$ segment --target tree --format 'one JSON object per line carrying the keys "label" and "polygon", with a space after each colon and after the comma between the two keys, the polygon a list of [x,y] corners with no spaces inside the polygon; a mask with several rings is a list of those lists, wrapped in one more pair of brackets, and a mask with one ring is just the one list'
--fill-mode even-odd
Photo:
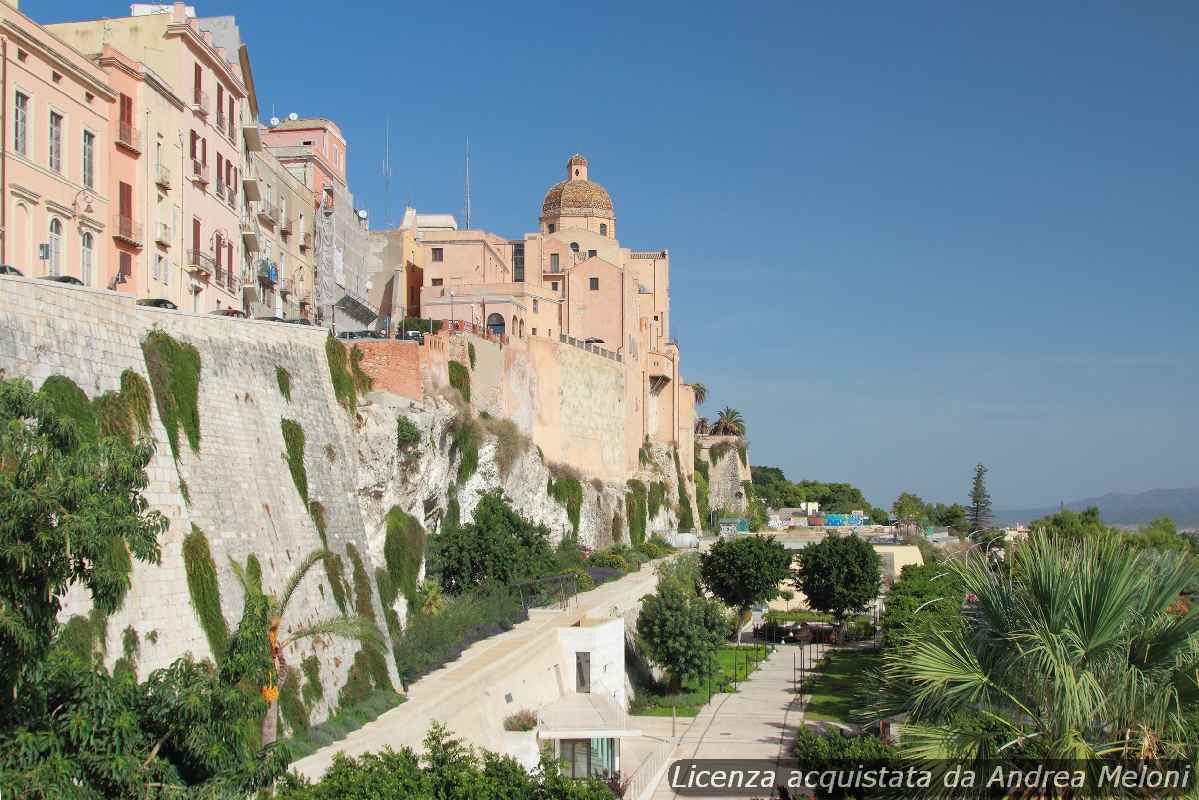
{"label": "tree", "polygon": [[915,760],[957,759],[1006,761],[1186,757],[1190,733],[1181,714],[1176,677],[1199,659],[1194,643],[1199,631],[1199,608],[1179,612],[1173,607],[1184,588],[1199,581],[1199,567],[1191,557],[1171,552],[1149,554],[1128,550],[1116,537],[1088,537],[1077,541],[1040,531],[1035,533],[998,568],[980,554],[946,566],[968,600],[961,628],[926,629],[883,657],[883,690],[876,716],[907,713],[901,747]]}
{"label": "tree", "polygon": [[679,586],[669,582],[659,587],[657,593],[644,598],[636,627],[638,639],[648,659],[666,670],[670,676],[669,690],[673,693],[681,692],[684,681],[708,674],[713,656],[731,632],[727,614],[716,600],[687,592]]}
{"label": "tree", "polygon": [[694,431],[696,435],[705,435],[709,433],[711,429],[711,425],[710,420],[706,417],[699,417],[696,419]]}
{"label": "tree", "polygon": [[928,518],[928,508],[924,501],[917,495],[903,491],[892,505],[892,513],[902,524],[913,525],[920,524]]}
{"label": "tree", "polygon": [[359,641],[375,658],[382,658],[383,644],[382,637],[373,619],[364,614],[335,616],[287,627],[287,635],[281,636],[285,616],[300,584],[315,565],[335,556],[326,549],[319,549],[311,552],[304,558],[285,583],[282,592],[268,596],[264,594],[260,582],[253,579],[237,562],[230,559],[231,566],[247,598],[247,604],[260,600],[266,607],[266,624],[262,633],[269,648],[272,668],[265,677],[262,692],[268,703],[267,713],[262,717],[261,732],[263,746],[273,744],[277,738],[278,704],[278,685],[288,667],[284,655],[286,649],[304,639],[334,636]]}
{"label": "tree", "polygon": [[741,536],[730,539],[720,539],[707,551],[701,555],[701,574],[703,582],[710,592],[726,604],[738,610],[738,643],[745,615],[753,605],[764,603],[778,596],[782,584],[791,577],[792,555],[774,537],[756,536]]}
{"label": "tree", "polygon": [[811,608],[832,614],[837,622],[842,625],[850,615],[864,611],[879,595],[881,585],[879,557],[871,545],[856,535],[829,536],[817,543],[810,544],[798,553],[799,578],[796,586],[804,593]]}
{"label": "tree", "polygon": [[991,498],[986,488],[985,477],[987,470],[983,464],[976,465],[970,497],[970,506],[968,511],[967,520],[972,532],[988,531],[991,527],[993,520]]}
{"label": "tree", "polygon": [[932,629],[943,630],[962,621],[961,609],[964,593],[948,570],[940,564],[913,565],[904,566],[899,578],[886,595],[886,607],[880,621],[883,634],[882,643],[883,650],[894,650],[917,630]]}
{"label": "tree", "polygon": [[1120,538],[1121,534],[1119,530],[1109,526],[1103,521],[1099,509],[1092,506],[1081,512],[1077,512],[1070,509],[1063,509],[1056,513],[1033,521],[1030,526],[1034,532],[1041,531],[1051,538],[1059,538],[1078,543],[1091,538]]}
{"label": "tree", "polygon": [[970,529],[967,520],[967,509],[962,505],[957,503],[950,505],[939,503],[929,509],[929,517],[933,525],[967,533]]}
{"label": "tree", "polygon": [[718,413],[716,421],[712,427],[712,434],[716,435],[737,436],[744,436],[746,432],[746,426],[743,417],[739,411],[730,407],[726,407]]}
{"label": "tree", "polygon": [[701,405],[705,402],[708,392],[705,384],[701,383],[692,383],[691,385],[696,405]]}
{"label": "tree", "polygon": [[1135,533],[1126,534],[1123,538],[1126,544],[1132,547],[1153,550],[1171,550],[1185,553],[1194,554],[1195,550],[1194,540],[1179,534],[1173,519],[1166,517],[1158,517]]}
{"label": "tree", "polygon": [[556,567],[554,552],[549,541],[549,533],[544,525],[535,525],[512,509],[500,491],[496,490],[482,496],[473,513],[473,521],[467,525],[449,527],[430,541],[430,572],[436,575],[443,590],[452,595],[458,595],[489,582],[509,584],[517,580],[550,574]]}
{"label": "tree", "polygon": [[[81,437],[79,423],[55,410],[48,397],[34,391],[26,380],[0,381],[0,696],[9,699],[20,693],[45,658],[57,628],[62,596],[73,583],[90,592],[94,606],[106,615],[119,609],[130,586],[131,557],[154,564],[161,560],[157,536],[167,528],[166,518],[150,509],[142,493],[148,483],[145,470],[155,450],[149,439],[134,443],[118,436],[97,439]],[[0,703],[0,716],[12,707],[10,703]]]}

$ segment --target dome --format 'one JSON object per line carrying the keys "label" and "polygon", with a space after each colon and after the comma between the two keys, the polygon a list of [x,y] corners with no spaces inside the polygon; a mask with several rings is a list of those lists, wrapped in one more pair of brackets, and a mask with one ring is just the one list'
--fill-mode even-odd
{"label": "dome", "polygon": [[567,179],[556,184],[547,191],[543,201],[541,215],[542,219],[566,216],[600,217],[614,219],[612,200],[606,189],[599,184],[587,179],[588,161],[580,154],[573,154],[567,164]]}

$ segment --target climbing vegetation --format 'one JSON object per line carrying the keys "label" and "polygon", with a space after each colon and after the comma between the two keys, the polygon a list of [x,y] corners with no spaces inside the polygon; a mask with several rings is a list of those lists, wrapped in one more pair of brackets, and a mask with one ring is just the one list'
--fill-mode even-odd
{"label": "climbing vegetation", "polygon": [[305,434],[300,424],[292,420],[284,418],[281,422],[281,427],[286,449],[286,458],[293,481],[306,507],[309,503],[307,474],[304,462]]}
{"label": "climbing vegetation", "polygon": [[361,367],[361,362],[365,354],[358,345],[353,345],[350,352],[350,360],[351,376],[353,380],[355,389],[358,394],[365,394],[373,388],[373,380]]}
{"label": "climbing vegetation", "polygon": [[468,411],[464,411],[456,416],[451,422],[450,429],[452,440],[452,450],[460,456],[460,460],[457,472],[457,480],[458,484],[465,483],[475,473],[478,467],[478,451],[480,436],[478,423],[470,416]]}
{"label": "climbing vegetation", "polygon": [[677,511],[679,531],[692,531],[695,527],[694,518],[691,503],[690,493],[687,487],[686,477],[682,468],[679,454],[677,448],[672,451],[678,483],[679,505]]}
{"label": "climbing vegetation", "polygon": [[643,543],[646,538],[648,515],[648,499],[646,485],[639,480],[631,479],[626,483],[628,490],[625,497],[626,507],[626,515],[628,519],[630,545],[635,547]]}
{"label": "climbing vegetation", "polygon": [[220,663],[224,657],[229,644],[228,627],[221,610],[221,599],[215,566],[206,536],[200,528],[192,523],[191,532],[184,538],[182,551],[189,592],[193,608],[207,639],[215,659]]}
{"label": "climbing vegetation", "polygon": [[455,361],[450,361],[448,365],[450,385],[458,391],[462,399],[465,403],[469,404],[471,400],[471,384],[470,373],[466,366],[459,362]]}
{"label": "climbing vegetation", "polygon": [[424,558],[426,542],[426,534],[419,521],[398,507],[393,507],[387,512],[384,557],[388,577],[395,592],[402,593],[410,607],[415,602],[417,585],[421,565]]}
{"label": "climbing vegetation", "polygon": [[276,377],[279,390],[284,399],[289,402],[291,401],[291,377],[289,371],[285,368],[281,366],[277,366],[276,371]]}
{"label": "climbing vegetation", "polygon": [[549,495],[565,508],[572,527],[573,534],[577,536],[579,530],[583,492],[581,481],[572,475],[563,475],[559,478],[551,477],[549,484]]}
{"label": "climbing vegetation", "polygon": [[179,428],[183,429],[192,453],[200,453],[200,423],[198,409],[198,392],[201,370],[200,354],[193,345],[179,342],[163,331],[156,329],[148,334],[141,344],[157,408],[168,437],[174,459],[179,460]]}
{"label": "climbing vegetation", "polygon": [[667,490],[666,484],[660,481],[656,481],[650,484],[648,492],[648,518],[652,519],[656,517],[659,511],[665,503]]}
{"label": "climbing vegetation", "polygon": [[340,405],[352,414],[356,415],[358,395],[358,385],[350,371],[350,364],[345,347],[335,338],[329,336],[325,343],[326,356],[335,395]]}
{"label": "climbing vegetation", "polygon": [[420,440],[420,432],[416,425],[407,416],[399,415],[396,422],[396,442],[398,450],[403,450],[413,445],[417,444]]}

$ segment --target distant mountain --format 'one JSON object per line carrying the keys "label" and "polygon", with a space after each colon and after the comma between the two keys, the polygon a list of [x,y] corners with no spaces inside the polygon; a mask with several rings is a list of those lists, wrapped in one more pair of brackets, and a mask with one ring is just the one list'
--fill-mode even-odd
{"label": "distant mountain", "polygon": [[[1093,505],[1099,508],[1105,522],[1115,525],[1133,525],[1147,523],[1156,517],[1165,516],[1171,517],[1180,528],[1199,527],[1199,487],[1180,489],[1158,489],[1137,493],[1114,493],[1065,503],[1065,507],[1079,512]],[[1052,506],[1043,508],[1023,509],[995,512],[996,520],[1000,522],[1025,522],[1057,512],[1059,507]]]}

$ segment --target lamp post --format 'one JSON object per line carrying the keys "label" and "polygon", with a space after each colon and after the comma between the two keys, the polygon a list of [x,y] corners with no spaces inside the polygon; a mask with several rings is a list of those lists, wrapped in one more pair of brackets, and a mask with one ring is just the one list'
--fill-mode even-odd
{"label": "lamp post", "polygon": [[451,307],[451,333],[453,333],[455,328],[455,323],[454,304],[455,294],[453,290],[450,291]]}

